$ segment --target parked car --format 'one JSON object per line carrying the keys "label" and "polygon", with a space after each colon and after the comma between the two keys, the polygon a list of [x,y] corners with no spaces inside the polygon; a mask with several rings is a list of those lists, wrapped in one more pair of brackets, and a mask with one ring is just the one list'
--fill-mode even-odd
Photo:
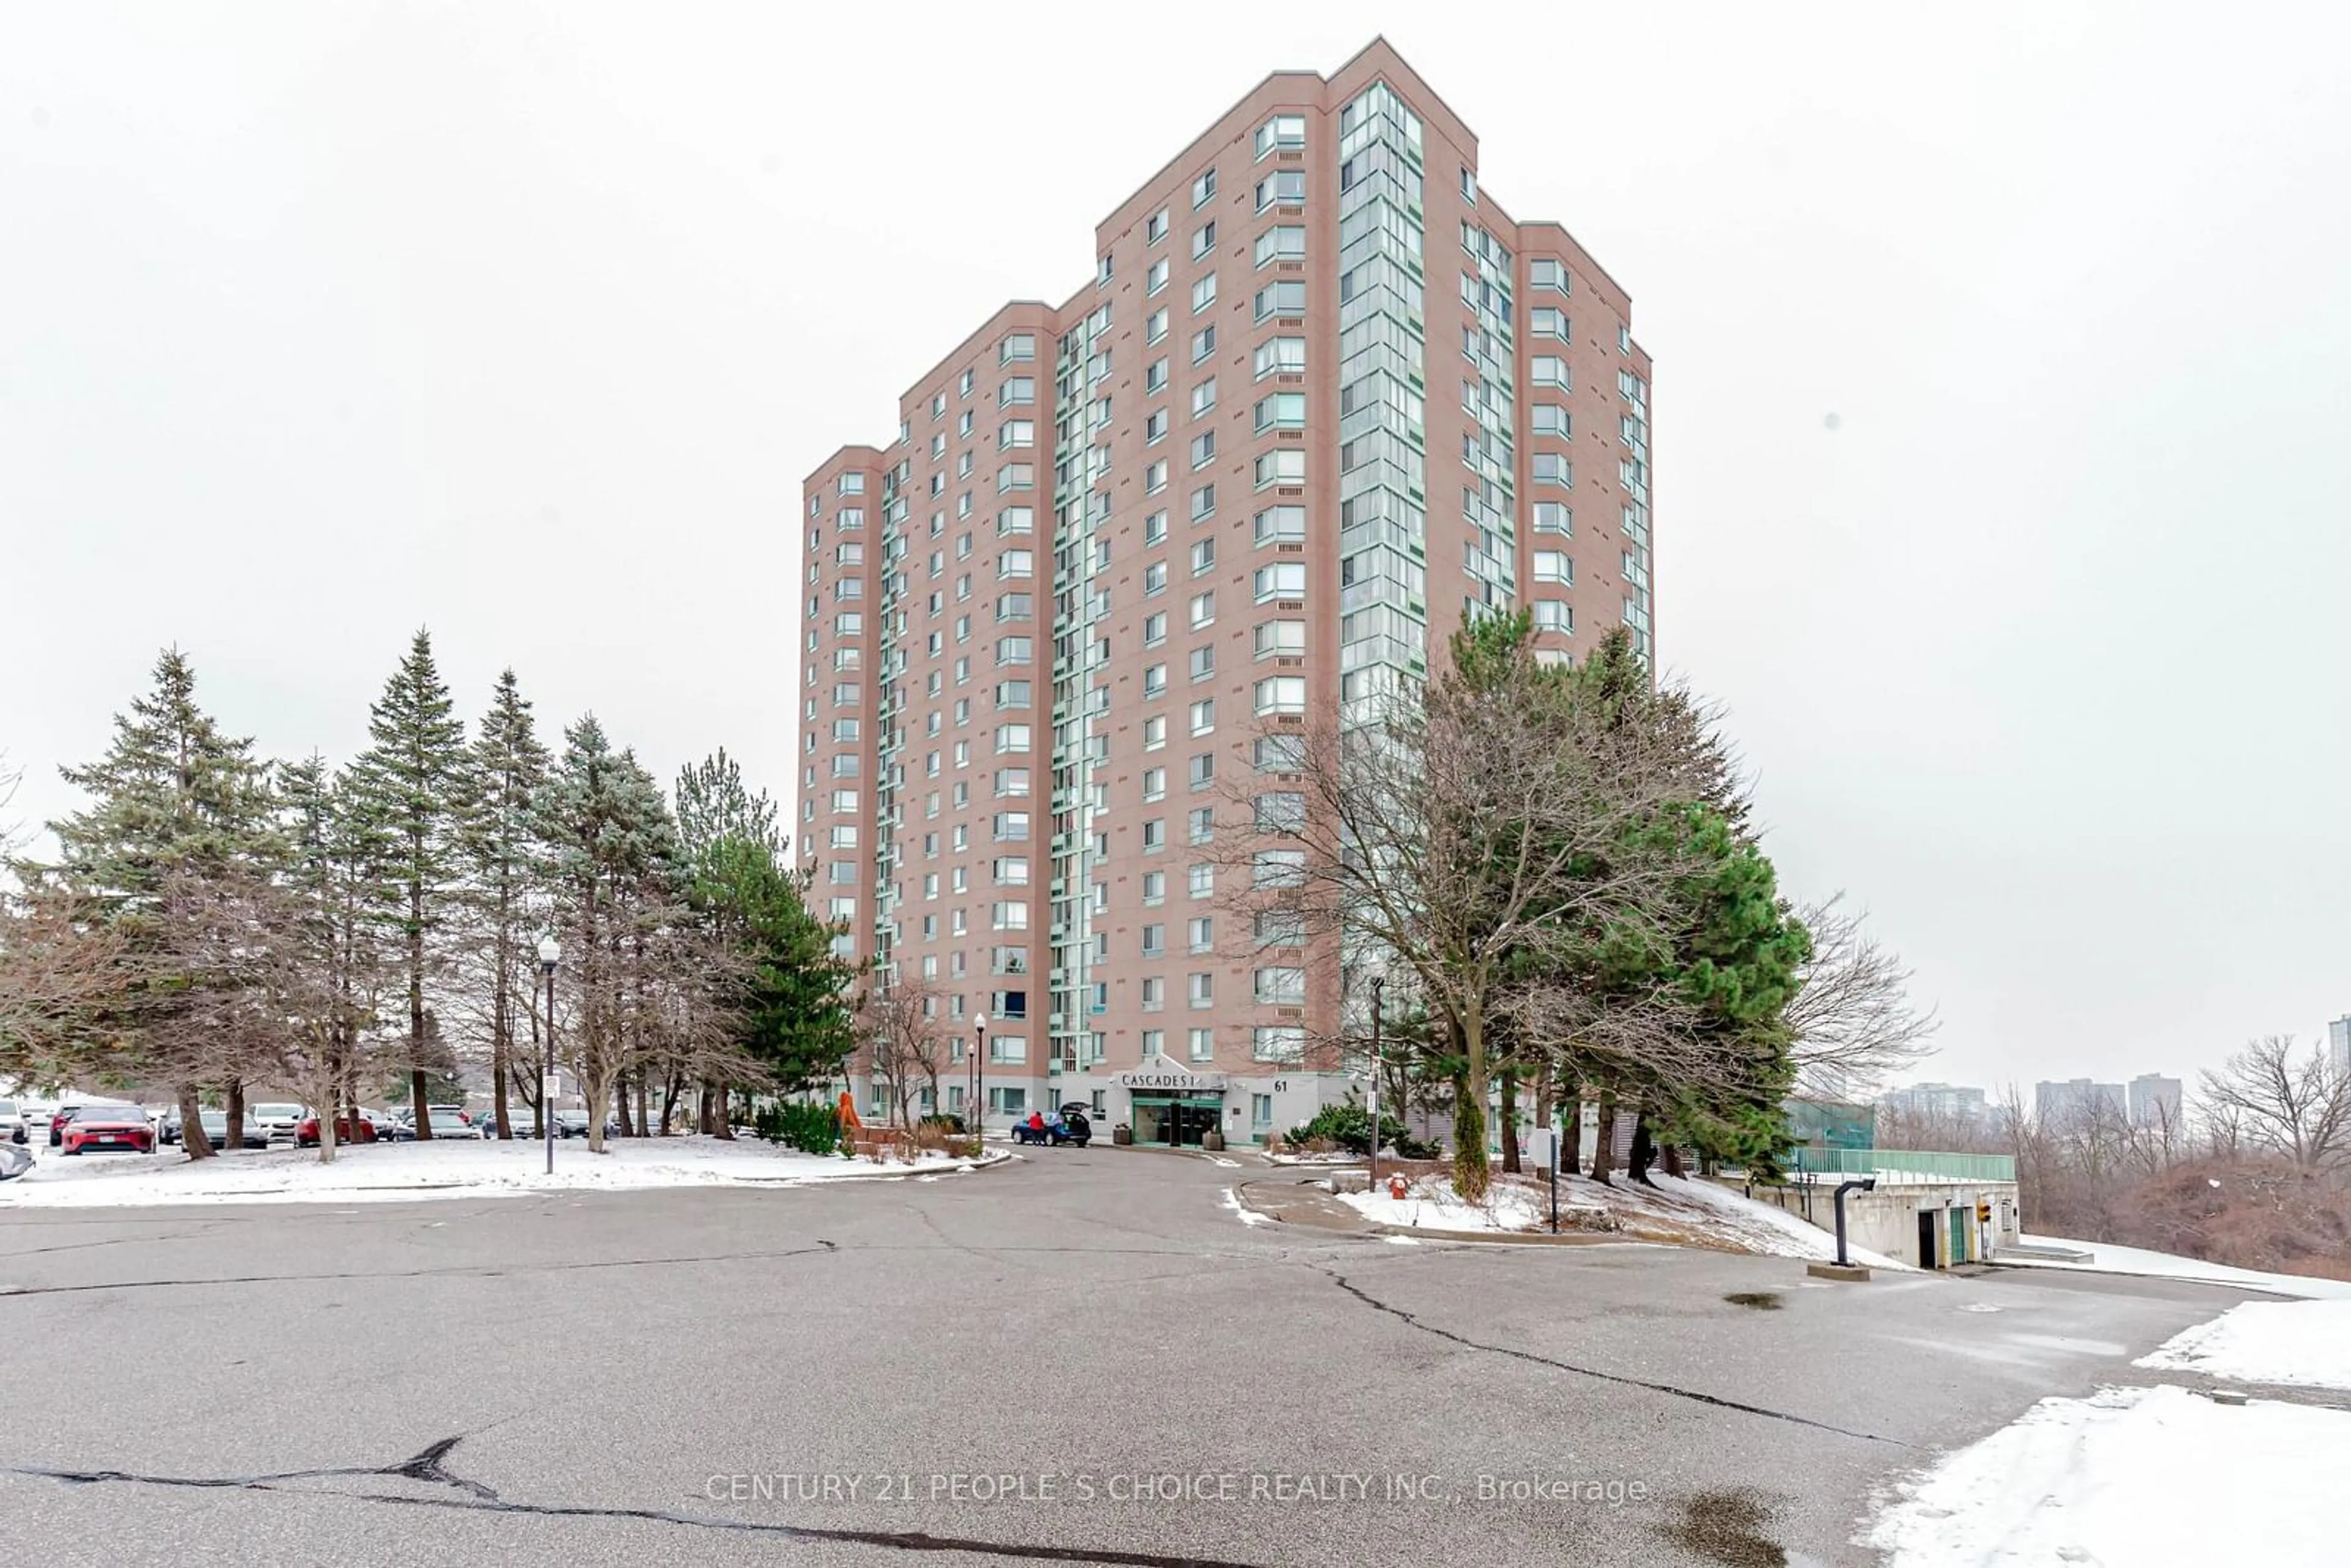
{"label": "parked car", "polygon": [[31,1135],[22,1107],[14,1099],[0,1099],[0,1141],[20,1145],[27,1144]]}
{"label": "parked car", "polygon": [[[349,1115],[339,1114],[335,1119],[338,1145],[374,1143],[379,1140],[378,1131],[373,1123],[362,1113],[355,1124]],[[317,1147],[320,1143],[321,1118],[315,1113],[307,1116],[298,1124],[294,1143],[300,1148]]]}
{"label": "parked car", "polygon": [[481,1128],[467,1118],[460,1109],[448,1106],[430,1106],[428,1112],[431,1137],[437,1139],[443,1138],[481,1140],[484,1135]]}
{"label": "parked car", "polygon": [[272,1142],[293,1142],[297,1140],[301,1122],[312,1113],[308,1107],[293,1103],[263,1103],[248,1107],[252,1118],[262,1125]]}
{"label": "parked car", "polygon": [[130,1104],[113,1105],[86,1103],[76,1108],[61,1131],[62,1153],[71,1155],[99,1149],[150,1153],[156,1148],[156,1133],[143,1107]]}
{"label": "parked car", "polygon": [[[229,1146],[227,1116],[225,1111],[207,1111],[200,1112],[200,1125],[208,1142],[215,1150]],[[248,1114],[242,1123],[238,1146],[248,1149],[267,1149],[270,1141],[266,1130]],[[176,1120],[167,1142],[178,1142],[179,1136]]]}
{"label": "parked car", "polygon": [[553,1114],[558,1135],[564,1138],[587,1137],[590,1129],[590,1116],[585,1110],[559,1110]]}

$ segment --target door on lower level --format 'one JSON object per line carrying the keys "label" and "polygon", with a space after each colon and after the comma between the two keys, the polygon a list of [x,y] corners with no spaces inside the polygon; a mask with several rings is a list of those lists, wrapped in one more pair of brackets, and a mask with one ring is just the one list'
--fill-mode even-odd
{"label": "door on lower level", "polygon": [[1931,1270],[1938,1267],[1937,1214],[1933,1211],[1922,1211],[1917,1214],[1918,1260],[1920,1267]]}

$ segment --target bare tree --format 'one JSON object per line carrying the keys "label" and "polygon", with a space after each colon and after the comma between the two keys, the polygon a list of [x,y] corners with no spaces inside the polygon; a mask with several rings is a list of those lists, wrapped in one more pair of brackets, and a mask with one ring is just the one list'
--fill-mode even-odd
{"label": "bare tree", "polygon": [[1685,1032],[1674,1009],[1646,1009],[1623,998],[1605,1007],[1566,977],[1585,971],[1595,930],[1638,927],[1671,883],[1671,855],[1643,852],[1643,830],[1670,800],[1674,769],[1656,734],[1641,727],[1614,727],[1576,685],[1557,679],[1523,653],[1468,678],[1447,670],[1362,724],[1274,718],[1259,738],[1257,778],[1222,786],[1232,805],[1216,841],[1221,904],[1239,915],[1260,949],[1295,949],[1291,961],[1407,973],[1433,1019],[1440,1053],[1457,1062],[1455,1185],[1468,1200],[1482,1199],[1488,1182],[1484,1112],[1499,1024],[1514,1020],[1522,1040],[1650,1061]]}
{"label": "bare tree", "polygon": [[917,1086],[927,1088],[932,1106],[939,1104],[939,1084],[950,1048],[948,1037],[940,1017],[944,999],[935,988],[920,981],[887,987],[877,984],[864,995],[856,1011],[856,1030],[875,1073],[891,1085],[893,1118],[903,1129],[912,1130]]}
{"label": "bare tree", "polygon": [[1824,1100],[1864,1098],[1928,1053],[1928,1039],[1939,1025],[1931,1009],[1920,1010],[1908,998],[1913,972],[1864,928],[1865,915],[1845,908],[1841,893],[1801,910],[1798,915],[1813,936],[1813,953],[1802,970],[1801,986],[1784,1016],[1793,1037],[1792,1051],[1803,1090]]}
{"label": "bare tree", "polygon": [[2319,1044],[2299,1056],[2293,1035],[2270,1035],[2252,1041],[2218,1070],[2202,1073],[2202,1092],[2209,1105],[2234,1121],[2247,1139],[2307,1169],[2334,1164],[2351,1147],[2351,1076],[2334,1067]]}

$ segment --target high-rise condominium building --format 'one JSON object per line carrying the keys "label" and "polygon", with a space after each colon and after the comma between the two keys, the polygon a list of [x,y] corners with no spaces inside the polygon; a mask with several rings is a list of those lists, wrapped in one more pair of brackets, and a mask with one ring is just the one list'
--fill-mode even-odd
{"label": "high-rise condominium building", "polygon": [[2330,1021],[2328,1028],[2328,1046],[2329,1059],[2336,1071],[2351,1075],[2351,1014]]}
{"label": "high-rise condominium building", "polygon": [[2184,1087],[2181,1080],[2156,1073],[2137,1075],[2127,1085],[2128,1115],[2132,1124],[2144,1127],[2178,1127],[2180,1119]]}
{"label": "high-rise condominium building", "polygon": [[[985,1111],[998,1121],[1081,1100],[1144,1143],[1196,1143],[1212,1126],[1238,1144],[1290,1126],[1352,1086],[1336,1047],[1343,977],[1336,951],[1293,945],[1280,929],[1237,930],[1218,894],[1241,848],[1302,806],[1282,736],[1319,715],[1344,719],[1426,673],[1466,615],[1531,608],[1543,658],[1571,660],[1621,622],[1646,655],[1652,625],[1648,361],[1631,337],[1628,296],[1556,222],[1514,220],[1479,183],[1477,138],[1391,48],[1376,41],[1332,76],[1272,74],[1100,224],[1091,280],[1061,305],[1014,301],[980,324],[904,392],[894,442],[838,450],[807,477],[801,837],[820,908],[851,925],[843,948],[928,998],[952,1043],[940,1108],[964,1111],[968,1050],[986,1017]],[[887,1092],[861,1071],[861,1097]]]}

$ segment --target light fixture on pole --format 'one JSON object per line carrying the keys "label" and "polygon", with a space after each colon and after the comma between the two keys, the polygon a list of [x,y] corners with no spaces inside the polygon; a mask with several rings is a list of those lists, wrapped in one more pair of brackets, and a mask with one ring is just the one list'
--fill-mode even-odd
{"label": "light fixture on pole", "polygon": [[539,939],[537,950],[544,977],[546,1018],[545,1021],[543,1073],[538,1102],[540,1128],[545,1144],[545,1170],[550,1176],[553,1172],[554,1135],[554,1106],[557,1081],[554,1063],[555,980],[561,947],[551,931]]}
{"label": "light fixture on pole", "polygon": [[984,1061],[988,1019],[983,1010],[975,1015],[973,1021],[976,1036],[973,1056],[971,1124],[974,1138],[974,1158],[979,1157],[984,1152],[985,1108],[984,1097],[985,1092]]}
{"label": "light fixture on pole", "polygon": [[1370,1140],[1369,1166],[1366,1192],[1375,1191],[1377,1183],[1377,1164],[1380,1142],[1379,1082],[1381,1063],[1382,995],[1384,977],[1375,976],[1371,978],[1372,1009],[1371,1065],[1369,1102]]}

